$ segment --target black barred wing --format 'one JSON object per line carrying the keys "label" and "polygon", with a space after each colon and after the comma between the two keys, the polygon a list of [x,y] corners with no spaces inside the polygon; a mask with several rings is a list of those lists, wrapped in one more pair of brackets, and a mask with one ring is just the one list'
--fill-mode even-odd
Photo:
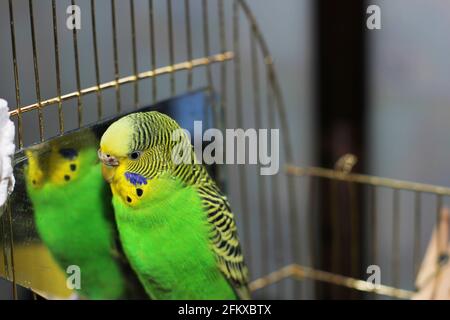
{"label": "black barred wing", "polygon": [[245,264],[238,237],[235,221],[226,197],[220,191],[210,177],[207,177],[207,181],[203,181],[198,188],[201,197],[208,216],[208,221],[211,226],[210,238],[221,271],[233,286],[236,292],[241,299],[250,299],[248,287],[248,270]]}

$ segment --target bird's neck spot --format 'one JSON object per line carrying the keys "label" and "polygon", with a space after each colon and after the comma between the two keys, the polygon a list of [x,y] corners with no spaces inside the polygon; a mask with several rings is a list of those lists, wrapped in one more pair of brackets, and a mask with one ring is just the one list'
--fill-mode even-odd
{"label": "bird's neck spot", "polygon": [[75,159],[78,155],[78,151],[72,148],[63,148],[59,150],[60,155],[64,158],[70,160],[71,160]]}
{"label": "bird's neck spot", "polygon": [[146,185],[148,180],[147,178],[139,174],[130,172],[126,171],[128,172],[125,172],[125,177],[127,181],[128,181],[135,186],[142,185]]}

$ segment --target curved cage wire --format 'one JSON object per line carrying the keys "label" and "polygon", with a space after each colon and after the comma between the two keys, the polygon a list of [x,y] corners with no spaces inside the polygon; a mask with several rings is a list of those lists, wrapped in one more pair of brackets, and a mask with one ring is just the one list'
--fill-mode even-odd
{"label": "curved cage wire", "polygon": [[[313,298],[322,290],[321,283],[331,284],[333,291],[343,287],[356,292],[368,292],[396,298],[411,298],[414,292],[414,281],[424,249],[420,244],[432,227],[420,225],[424,210],[421,201],[422,193],[435,197],[434,212],[440,212],[444,199],[450,195],[450,189],[353,174],[348,157],[333,170],[318,168],[302,168],[293,166],[292,145],[282,93],[267,44],[246,1],[203,0],[163,1],[145,0],[115,1],[76,0],[66,1],[1,0],[0,9],[9,26],[8,37],[0,41],[5,44],[1,58],[8,89],[3,94],[13,107],[10,114],[16,124],[18,152],[34,143],[42,142],[114,116],[150,105],[156,102],[201,88],[209,89],[216,125],[221,128],[280,128],[280,172],[272,177],[258,174],[260,165],[220,165],[218,179],[229,198],[239,226],[239,232],[251,277],[250,288],[256,298]],[[31,286],[19,275],[20,265],[15,264],[14,240],[15,204],[11,202],[2,218],[1,234],[3,274],[16,285]],[[412,216],[406,218],[413,222],[412,251],[406,253],[400,243],[400,227],[404,216],[399,213],[404,206],[403,192],[413,193]],[[318,210],[327,210],[333,217],[333,227],[324,231],[330,238],[330,264],[320,259],[318,232],[322,226],[317,217]],[[389,271],[390,279],[376,286],[367,280],[365,265],[378,264]],[[70,5],[79,5],[82,11],[81,29],[68,30],[64,11]],[[392,238],[387,240],[379,237],[380,221],[392,220]],[[414,269],[400,280],[404,255],[414,262]],[[371,234],[366,243],[358,245],[354,241],[362,231]],[[350,212],[350,221],[341,221],[341,212]],[[352,272],[344,275],[342,266],[350,263]],[[364,194],[364,203],[358,203],[356,193]],[[392,195],[378,195],[386,188],[392,191]],[[379,249],[387,245],[393,250],[388,253]]]}

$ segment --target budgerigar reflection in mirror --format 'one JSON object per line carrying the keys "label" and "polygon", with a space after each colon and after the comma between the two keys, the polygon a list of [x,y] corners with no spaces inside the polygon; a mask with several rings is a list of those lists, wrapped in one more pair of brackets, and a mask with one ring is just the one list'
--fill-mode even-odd
{"label": "budgerigar reflection in mirror", "polygon": [[127,278],[130,272],[119,248],[111,203],[111,195],[102,177],[100,165],[97,158],[98,139],[91,130],[87,129],[81,132],[54,140],[40,148],[31,148],[27,150],[28,164],[25,168],[27,190],[34,209],[36,227],[41,239],[64,272],[73,265],[80,270],[79,285],[71,286],[82,298],[97,299],[118,299],[138,297],[138,291]]}

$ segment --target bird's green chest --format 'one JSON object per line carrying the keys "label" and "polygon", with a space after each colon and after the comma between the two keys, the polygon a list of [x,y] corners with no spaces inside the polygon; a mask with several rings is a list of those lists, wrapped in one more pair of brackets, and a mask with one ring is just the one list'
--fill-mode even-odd
{"label": "bird's green chest", "polygon": [[231,299],[235,297],[233,291],[217,267],[217,263],[209,241],[209,228],[200,198],[194,188],[188,187],[175,187],[169,183],[165,188],[171,190],[170,195],[161,200],[147,201],[144,205],[137,207],[129,207],[118,199],[114,200],[117,221],[121,239],[128,258],[141,280],[147,292],[155,299]]}

